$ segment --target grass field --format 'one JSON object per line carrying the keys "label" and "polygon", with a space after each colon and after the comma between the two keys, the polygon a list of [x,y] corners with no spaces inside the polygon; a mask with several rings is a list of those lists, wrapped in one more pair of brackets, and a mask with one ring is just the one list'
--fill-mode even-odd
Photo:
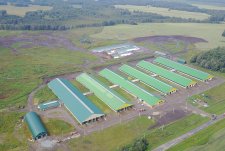
{"label": "grass field", "polygon": [[92,94],[93,95],[88,95],[87,97],[102,111],[106,114],[108,114],[112,112],[113,112],[107,105],[96,96]]}
{"label": "grass field", "polygon": [[191,137],[185,140],[184,141],[168,150],[169,151],[175,151],[179,150],[186,151],[197,151],[201,150],[208,151],[220,151],[224,150],[225,146],[224,142],[225,140],[225,129],[224,124],[225,126],[225,120],[222,120],[211,126],[203,130]]}
{"label": "grass field", "polygon": [[127,123],[121,124],[111,127],[99,132],[96,132],[88,136],[83,137],[78,139],[71,140],[69,143],[70,148],[75,148],[79,151],[91,150],[94,151],[104,150],[111,151],[117,150],[119,148],[132,142],[134,139],[145,136],[148,141],[149,141],[150,147],[149,149],[152,149],[182,134],[202,124],[208,120],[208,118],[204,118],[198,115],[196,115],[192,114],[182,119],[168,125],[164,126],[164,127],[163,131],[162,128],[158,128],[151,130],[147,130],[149,126],[153,125],[154,123],[152,120],[148,120],[147,117],[141,117]]}
{"label": "grass field", "polygon": [[207,49],[214,48],[220,46],[225,46],[225,37],[221,37],[224,30],[225,26],[224,24],[218,24],[196,23],[144,23],[135,26],[133,25],[119,25],[107,27],[104,27],[103,31],[99,33],[95,34],[94,33],[91,37],[99,39],[111,39],[124,40],[147,36],[162,35],[181,35],[195,37],[202,38],[208,41],[208,43],[202,43],[196,44],[197,47],[201,49]]}
{"label": "grass field", "polygon": [[192,114],[186,117],[175,122],[165,126],[162,128],[158,128],[153,130],[148,133],[146,133],[146,137],[149,142],[150,146],[149,150],[150,149],[156,148],[156,147],[181,135],[191,130],[208,121],[209,119],[205,117],[201,117],[200,115]]}
{"label": "grass field", "polygon": [[203,9],[216,10],[225,10],[225,6],[220,6],[212,5],[198,4],[192,4],[193,6],[197,6],[198,8]]}
{"label": "grass field", "polygon": [[134,11],[138,11],[152,13],[158,14],[164,16],[175,17],[187,19],[192,18],[192,19],[201,20],[209,19],[210,15],[202,13],[194,12],[182,11],[178,10],[174,10],[167,8],[156,7],[148,6],[143,6],[127,5],[115,5],[116,8],[127,9],[132,12]]}
{"label": "grass field", "polygon": [[71,132],[75,130],[74,126],[61,120],[55,119],[44,119],[43,121],[45,126],[47,130],[49,135],[52,136],[62,135],[67,134],[70,132]]}
{"label": "grass field", "polygon": [[[222,84],[207,91],[198,95],[196,95],[190,98],[189,101],[191,103],[196,106],[197,106],[201,107],[199,108],[207,112],[215,114],[221,114],[225,112],[225,92],[224,94],[225,87],[225,83]],[[196,104],[198,103],[192,103],[194,102],[192,101],[197,99],[201,99],[199,100],[206,101],[208,103],[209,107],[202,107],[198,105]]]}
{"label": "grass field", "polygon": [[0,149],[1,151],[16,150],[14,151],[24,150],[24,151],[28,150],[27,137],[26,137],[29,133],[24,127],[23,125],[25,125],[21,120],[20,118],[25,115],[25,113],[7,112],[0,112]]}
{"label": "grass field", "polygon": [[0,108],[3,108],[12,105],[15,107],[18,105],[25,105],[27,98],[28,94],[42,81],[41,77],[48,76],[52,76],[58,74],[74,72],[80,70],[80,66],[87,60],[92,61],[96,60],[96,57],[92,55],[85,52],[74,51],[70,51],[61,48],[57,49],[41,47],[33,47],[35,48],[23,49],[20,50],[18,55],[13,54],[12,51],[6,48],[1,48],[0,54],[0,58],[2,62],[0,66],[0,100],[1,98],[0,104]]}
{"label": "grass field", "polygon": [[107,151],[114,151],[118,149],[118,148],[130,143],[137,137],[139,137],[146,131],[148,127],[154,124],[155,123],[151,120],[147,119],[147,117],[141,117],[127,123],[119,124],[115,126],[102,130],[103,131],[93,133],[88,136],[83,137],[76,139],[71,140],[68,144],[72,150],[76,148],[76,151],[85,151],[89,150],[94,151],[98,151],[102,150]]}
{"label": "grass field", "polygon": [[31,5],[27,6],[29,7],[18,7],[10,5],[0,5],[0,10],[5,10],[8,12],[6,13],[10,15],[25,16],[26,13],[31,11],[44,10],[49,10],[53,8],[51,7],[47,6]]}
{"label": "grass field", "polygon": [[34,100],[35,104],[38,104],[52,100],[56,100],[57,98],[51,90],[52,89],[49,89],[47,85],[46,86],[35,93]]}

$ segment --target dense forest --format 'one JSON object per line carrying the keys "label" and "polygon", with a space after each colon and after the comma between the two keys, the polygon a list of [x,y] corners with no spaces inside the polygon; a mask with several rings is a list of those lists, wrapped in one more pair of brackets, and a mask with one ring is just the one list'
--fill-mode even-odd
{"label": "dense forest", "polygon": [[194,63],[202,67],[216,71],[225,72],[225,47],[218,47],[218,48],[211,50],[207,52],[205,52],[191,58],[190,62],[193,63]]}
{"label": "dense forest", "polygon": [[[34,5],[51,6],[53,9],[46,11],[41,11],[27,12],[25,16],[23,17],[12,15],[7,14],[5,10],[0,11],[0,30],[65,30],[75,28],[91,27],[102,26],[110,26],[118,24],[130,24],[135,25],[139,23],[154,22],[205,22],[216,23],[220,22],[225,21],[225,11],[200,9],[197,7],[186,3],[178,2],[159,1],[151,0],[100,0],[96,1],[92,0],[69,0],[65,1],[61,0],[37,0],[33,1],[29,0],[0,0],[0,5],[7,5],[8,2],[12,5],[25,7],[30,5]],[[202,21],[190,19],[186,19],[171,17],[162,16],[157,14],[140,12],[138,11],[131,12],[125,9],[119,9],[114,7],[114,5],[124,5],[122,4],[137,5],[149,5],[157,7],[162,7],[171,9],[182,10],[193,12],[200,12],[209,14],[211,16],[208,20]],[[78,5],[81,7],[74,7],[74,5]]]}

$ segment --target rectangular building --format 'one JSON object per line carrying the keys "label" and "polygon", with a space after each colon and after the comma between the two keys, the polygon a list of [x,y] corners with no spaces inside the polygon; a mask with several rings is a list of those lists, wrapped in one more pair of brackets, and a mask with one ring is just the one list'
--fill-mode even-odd
{"label": "rectangular building", "polygon": [[113,83],[120,86],[122,88],[133,95],[137,97],[143,101],[148,105],[152,107],[164,101],[160,99],[160,98],[153,95],[145,90],[134,84],[128,80],[113,72],[108,69],[105,69],[101,71],[100,70],[99,74],[107,79]]}
{"label": "rectangular building", "polygon": [[118,94],[117,93],[106,86],[99,81],[97,80],[92,76],[85,73],[84,73],[80,75],[75,79],[87,88],[92,92],[101,100],[109,107],[113,110],[117,112],[124,109],[132,106],[132,104],[127,100]]}
{"label": "rectangular building", "polygon": [[204,81],[210,80],[214,77],[213,76],[205,72],[195,69],[179,63],[162,57],[159,57],[155,59],[154,62],[167,67],[173,69],[174,69],[179,72],[183,73],[199,80]]}
{"label": "rectangular building", "polygon": [[159,80],[144,73],[138,70],[127,65],[124,65],[120,67],[119,70],[130,76],[140,80],[142,82],[156,90],[161,92],[162,93],[168,95],[166,94],[171,94],[177,91],[177,89]]}
{"label": "rectangular building", "polygon": [[166,79],[179,85],[185,88],[194,86],[196,83],[196,82],[190,79],[173,72],[165,69],[154,64],[144,61],[140,61],[137,65],[139,67],[149,72],[156,74],[161,77]]}
{"label": "rectangular building", "polygon": [[104,116],[103,112],[97,107],[86,97],[70,82],[68,80],[60,78],[57,78],[48,83],[48,86],[59,99],[61,100],[64,105],[77,120],[80,124],[83,124],[88,122],[97,120],[99,118]]}

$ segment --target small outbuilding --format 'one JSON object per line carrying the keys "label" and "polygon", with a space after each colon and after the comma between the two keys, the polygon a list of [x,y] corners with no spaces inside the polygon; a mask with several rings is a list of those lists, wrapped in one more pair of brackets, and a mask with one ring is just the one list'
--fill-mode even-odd
{"label": "small outbuilding", "polygon": [[25,115],[24,120],[27,124],[30,131],[32,135],[32,138],[35,140],[39,139],[43,137],[47,136],[47,131],[42,122],[40,118],[37,114],[38,113],[33,112],[29,112]]}

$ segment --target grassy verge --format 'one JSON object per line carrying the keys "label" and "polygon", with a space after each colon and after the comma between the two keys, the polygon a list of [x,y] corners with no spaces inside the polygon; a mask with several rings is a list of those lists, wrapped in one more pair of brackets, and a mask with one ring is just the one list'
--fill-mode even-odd
{"label": "grassy verge", "polygon": [[165,126],[162,128],[158,128],[151,131],[147,134],[146,133],[146,137],[149,142],[150,149],[156,148],[156,147],[173,139],[195,128],[209,120],[210,119],[202,117],[199,115],[192,114],[188,116],[175,122]]}
{"label": "grassy verge", "polygon": [[224,150],[225,146],[224,142],[225,140],[225,130],[224,126],[225,124],[225,120],[222,120],[211,126],[203,130],[189,138],[185,140],[179,144],[169,149],[168,151],[186,150],[191,151],[203,150],[208,151],[212,150],[217,151]]}
{"label": "grassy verge", "polygon": [[112,112],[112,110],[102,101],[96,96],[94,94],[86,96],[100,109],[102,110],[100,111],[102,111],[106,114],[108,114]]}
{"label": "grassy verge", "polygon": [[24,127],[23,128],[24,123],[21,122],[21,117],[24,116],[25,113],[6,112],[0,112],[0,149],[1,151],[16,150],[28,150],[28,147],[26,139],[27,139],[26,134]]}
{"label": "grassy verge", "polygon": [[[202,93],[197,95],[192,96],[189,100],[190,103],[209,113],[217,114],[221,114],[225,112],[225,92],[224,94],[225,87],[225,83],[224,83],[220,85]],[[199,105],[196,103],[194,103],[194,100],[199,100],[207,102],[208,106],[209,107],[204,107]]]}
{"label": "grassy verge", "polygon": [[49,134],[49,135],[53,136],[54,134],[54,136],[61,135],[68,133],[76,129],[72,126],[72,125],[61,120],[55,119],[44,119],[43,122],[44,120],[44,124]]}
{"label": "grassy verge", "polygon": [[90,135],[76,139],[72,140],[68,143],[71,149],[77,148],[75,149],[78,151],[88,151],[86,150],[97,151],[102,150],[113,151],[119,148],[120,147],[132,142],[135,138],[140,136],[142,135],[144,131],[146,131],[149,126],[153,125],[154,121],[147,119],[147,117],[141,117],[127,123],[119,124],[115,126],[111,127],[99,132],[96,132]]}

